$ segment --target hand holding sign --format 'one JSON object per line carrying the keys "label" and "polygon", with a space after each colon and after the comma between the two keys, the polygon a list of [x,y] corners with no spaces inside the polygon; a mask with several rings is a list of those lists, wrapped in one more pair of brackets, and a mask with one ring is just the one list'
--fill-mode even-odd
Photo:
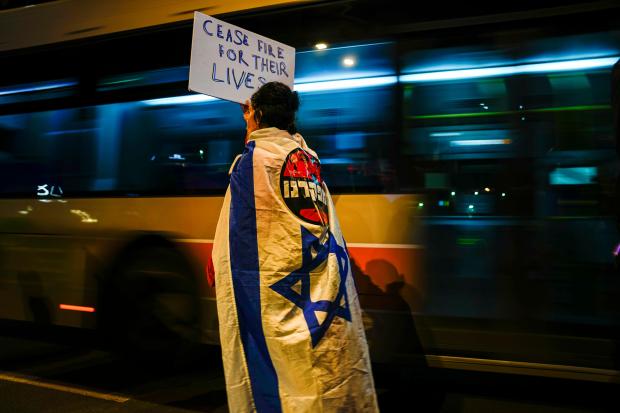
{"label": "hand holding sign", "polygon": [[295,49],[291,47],[195,11],[189,82],[190,90],[243,104],[262,84],[273,81],[280,81],[293,89],[295,64]]}

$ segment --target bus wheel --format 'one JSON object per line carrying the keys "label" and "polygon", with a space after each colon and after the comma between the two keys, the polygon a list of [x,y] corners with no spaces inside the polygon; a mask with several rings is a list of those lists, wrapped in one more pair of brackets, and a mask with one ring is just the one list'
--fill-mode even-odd
{"label": "bus wheel", "polygon": [[177,252],[171,248],[161,247],[140,248],[127,254],[115,271],[106,295],[106,329],[112,342],[120,352],[134,361],[151,363],[156,360],[158,367],[178,367],[187,363],[198,344],[200,336],[198,287],[192,271],[186,260]]}

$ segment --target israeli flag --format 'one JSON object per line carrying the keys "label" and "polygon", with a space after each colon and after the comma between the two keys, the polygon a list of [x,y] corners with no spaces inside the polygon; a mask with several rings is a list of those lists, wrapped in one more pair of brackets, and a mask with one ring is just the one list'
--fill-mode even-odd
{"label": "israeli flag", "polygon": [[231,167],[230,185],[226,194],[217,227],[212,258],[215,270],[217,305],[229,408],[231,412],[377,412],[378,408],[358,297],[352,276],[349,257],[329,192],[321,177],[319,160],[300,135],[273,128],[265,128],[252,133],[242,156]]}

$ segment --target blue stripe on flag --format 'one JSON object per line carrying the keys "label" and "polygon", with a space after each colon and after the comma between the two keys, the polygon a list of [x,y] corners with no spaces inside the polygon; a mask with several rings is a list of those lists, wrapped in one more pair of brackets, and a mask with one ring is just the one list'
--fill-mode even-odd
{"label": "blue stripe on flag", "polygon": [[282,410],[279,396],[277,376],[269,354],[262,326],[260,294],[260,282],[253,172],[253,155],[255,142],[251,141],[247,145],[242,157],[235,166],[230,181],[231,200],[229,228],[229,242],[232,277],[240,331],[250,377],[254,401],[258,412],[278,412]]}

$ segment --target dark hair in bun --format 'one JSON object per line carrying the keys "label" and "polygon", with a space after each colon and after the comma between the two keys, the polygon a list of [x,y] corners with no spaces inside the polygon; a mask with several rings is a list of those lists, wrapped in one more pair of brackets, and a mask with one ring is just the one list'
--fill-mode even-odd
{"label": "dark hair in bun", "polygon": [[295,114],[299,107],[299,98],[297,92],[293,91],[286,85],[280,82],[269,82],[260,87],[251,97],[251,104],[257,114],[260,127],[275,127],[283,130],[287,130],[290,134],[296,133]]}

